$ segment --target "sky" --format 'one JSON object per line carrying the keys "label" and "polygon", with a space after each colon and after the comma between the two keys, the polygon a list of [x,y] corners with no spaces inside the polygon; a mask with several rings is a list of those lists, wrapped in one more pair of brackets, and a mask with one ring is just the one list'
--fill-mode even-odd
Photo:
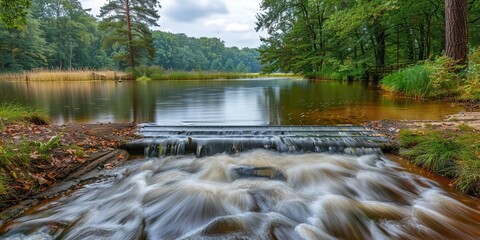
{"label": "sky", "polygon": [[[266,36],[265,33],[255,31],[255,15],[259,12],[259,8],[261,0],[160,0],[162,8],[159,11],[160,19],[158,22],[160,26],[159,30],[174,33],[184,33],[188,36],[193,37],[217,37],[224,41],[226,46],[230,47],[235,46],[240,48],[247,47],[255,48],[260,45],[260,36]],[[84,9],[91,8],[94,16],[98,15],[100,7],[104,5],[108,0],[80,0]]]}

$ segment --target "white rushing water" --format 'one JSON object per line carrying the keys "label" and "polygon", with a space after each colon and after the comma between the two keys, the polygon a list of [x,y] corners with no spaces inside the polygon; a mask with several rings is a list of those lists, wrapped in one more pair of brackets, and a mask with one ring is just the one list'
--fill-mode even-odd
{"label": "white rushing water", "polygon": [[281,154],[261,149],[232,156],[223,154],[202,158],[183,156],[147,159],[135,162],[119,170],[116,177],[94,183],[48,204],[35,212],[15,220],[3,237],[7,239],[476,239],[480,238],[480,213],[455,199],[429,179],[403,171],[397,164],[379,155],[354,156],[316,153],[306,154]]}

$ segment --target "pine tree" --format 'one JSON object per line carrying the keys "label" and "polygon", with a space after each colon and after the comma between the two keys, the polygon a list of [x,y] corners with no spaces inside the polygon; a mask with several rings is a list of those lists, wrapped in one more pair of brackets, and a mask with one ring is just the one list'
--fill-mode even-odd
{"label": "pine tree", "polygon": [[458,64],[465,65],[466,63],[468,51],[468,43],[467,20],[467,0],[445,0],[445,17],[446,51],[446,55],[454,60],[458,61]]}
{"label": "pine tree", "polygon": [[139,57],[147,55],[153,59],[155,51],[153,45],[152,34],[149,28],[151,26],[158,26],[157,21],[159,17],[157,10],[160,5],[158,0],[111,0],[101,8],[99,17],[102,18],[99,27],[101,30],[105,31],[106,35],[104,39],[104,47],[111,47],[115,49],[117,54],[114,58],[121,62],[127,62],[130,68],[134,69]]}

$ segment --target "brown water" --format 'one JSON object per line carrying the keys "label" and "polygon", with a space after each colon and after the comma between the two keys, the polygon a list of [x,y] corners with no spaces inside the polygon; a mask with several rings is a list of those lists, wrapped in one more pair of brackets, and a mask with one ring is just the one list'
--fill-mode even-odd
{"label": "brown water", "polygon": [[315,125],[354,124],[369,120],[396,119],[434,120],[443,118],[445,115],[462,111],[462,107],[442,103],[426,102],[382,96],[375,86],[360,83],[334,82],[315,82],[297,79],[254,79],[252,80],[184,81],[153,81],[147,82],[125,81],[121,82],[109,81],[65,82],[12,82],[0,81],[0,102],[12,100],[47,108],[52,119],[57,123],[78,122],[151,122],[163,124],[205,124],[228,125]]}
{"label": "brown water", "polygon": [[[362,156],[318,153],[286,154],[263,150],[255,150],[232,155],[222,154],[201,158],[193,156],[171,156],[136,160],[121,168],[112,170],[115,177],[105,178],[66,195],[41,203],[23,216],[1,227],[0,239],[480,239],[480,202],[475,198],[468,197],[449,188],[446,180],[426,173],[399,159],[383,157],[377,150],[363,152]],[[462,111],[461,107],[440,103],[427,103],[381,96],[375,87],[357,83],[323,82],[283,79],[259,79],[261,80],[158,82],[0,82],[0,101],[14,100],[46,107],[55,122],[150,122],[166,124],[211,125],[325,125],[357,123],[367,120],[392,119],[440,119],[447,114]]]}
{"label": "brown water", "polygon": [[[449,192],[436,182],[406,170],[398,163],[377,155],[354,156],[316,153],[297,155],[288,155],[262,150],[258,150],[233,156],[223,154],[199,159],[192,156],[181,156],[140,160],[118,170],[115,177],[91,184],[69,195],[43,205],[28,215],[15,220],[4,234],[5,239],[476,239],[480,238],[480,212],[477,200],[458,194]],[[240,174],[246,168],[257,168],[256,177],[250,177]]]}

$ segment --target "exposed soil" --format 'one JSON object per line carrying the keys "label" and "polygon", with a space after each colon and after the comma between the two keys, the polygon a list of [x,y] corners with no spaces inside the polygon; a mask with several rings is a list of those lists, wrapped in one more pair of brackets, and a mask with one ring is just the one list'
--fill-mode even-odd
{"label": "exposed soil", "polygon": [[395,143],[398,139],[398,133],[403,129],[420,129],[428,127],[431,128],[433,127],[439,130],[459,131],[459,125],[465,125],[470,127],[480,132],[480,112],[468,111],[470,112],[462,112],[455,114],[446,116],[443,121],[432,121],[406,120],[396,121],[392,120],[388,120],[372,121],[365,124],[364,125],[369,128],[377,131],[390,139]]}
{"label": "exposed soil", "polygon": [[[13,163],[8,165],[0,163],[0,172],[5,179],[6,187],[4,192],[0,194],[0,212],[8,207],[22,202],[22,205],[30,205],[39,199],[52,196],[75,186],[89,179],[81,178],[87,173],[92,171],[99,171],[103,169],[111,169],[127,160],[129,156],[127,152],[119,149],[122,144],[138,137],[136,125],[132,123],[128,124],[78,124],[56,125],[37,125],[30,123],[4,123],[0,132],[0,147],[13,146],[19,146],[25,142],[47,143],[54,136],[60,136],[60,142],[52,149],[47,158],[39,156],[38,152],[32,152],[28,164]],[[0,221],[18,214],[18,210],[10,210],[0,214]]]}

